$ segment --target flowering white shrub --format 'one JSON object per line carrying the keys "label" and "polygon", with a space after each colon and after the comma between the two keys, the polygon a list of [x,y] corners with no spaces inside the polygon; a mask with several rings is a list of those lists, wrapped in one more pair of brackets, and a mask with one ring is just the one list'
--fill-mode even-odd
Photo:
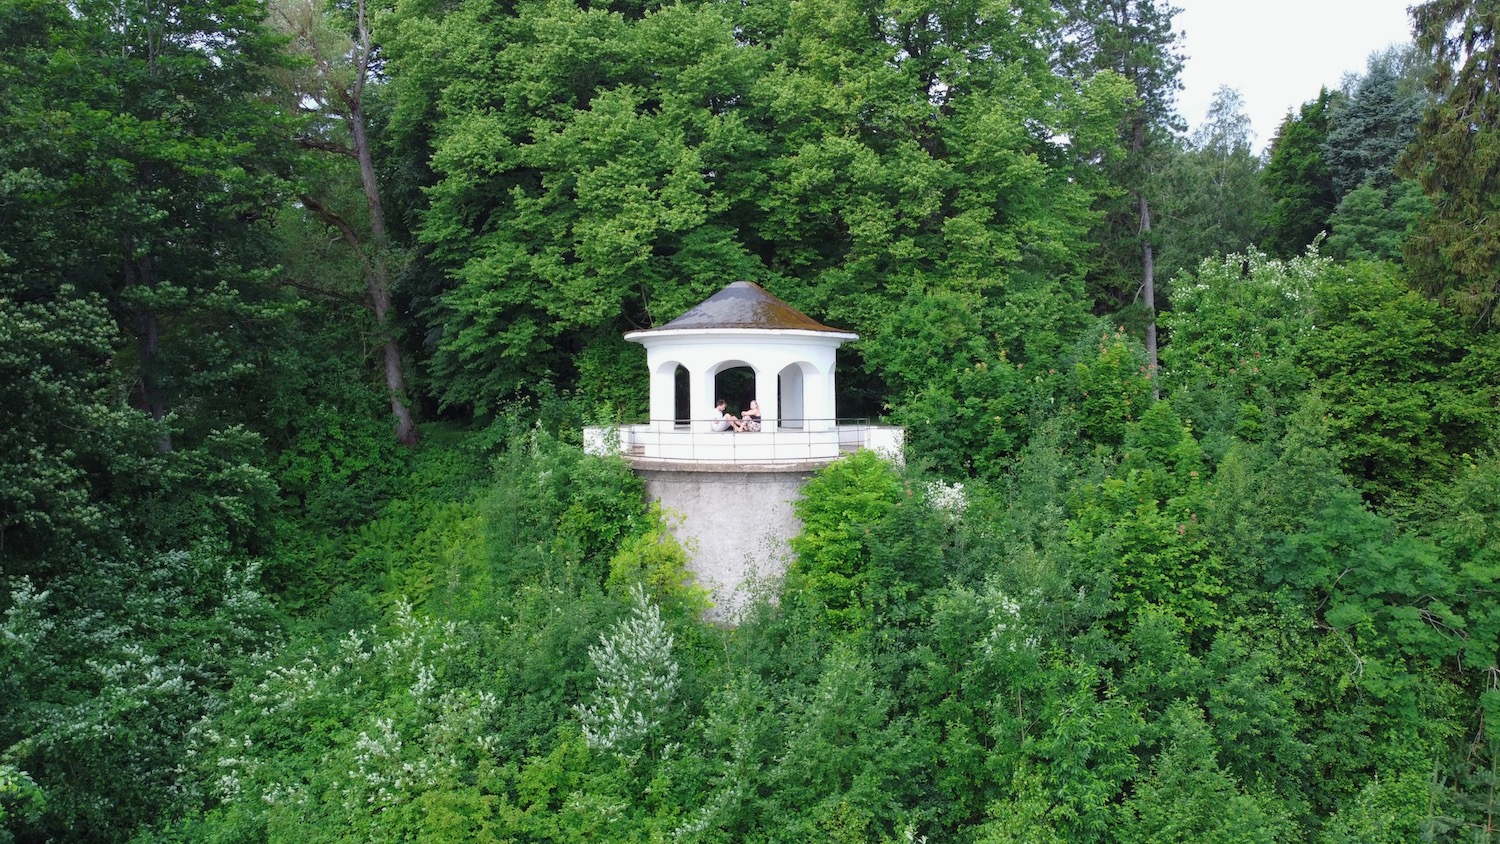
{"label": "flowering white shrub", "polygon": [[[491,720],[500,706],[494,694],[465,687],[455,662],[463,659],[468,632],[452,622],[435,622],[404,604],[397,607],[393,633],[351,631],[327,653],[312,653],[299,660],[270,668],[259,682],[240,690],[239,721],[205,723],[196,730],[194,755],[205,757],[210,791],[219,801],[254,800],[295,813],[337,807],[346,833],[374,841],[382,836],[375,819],[384,811],[409,803],[425,792],[462,782],[492,750]],[[314,782],[287,781],[278,772],[290,758],[308,752],[326,760]]]}
{"label": "flowering white shrub", "polygon": [[0,627],[0,723],[20,737],[7,750],[7,761],[34,773],[55,821],[102,835],[133,822],[132,813],[183,792],[181,757],[189,726],[220,706],[235,663],[264,651],[274,640],[271,602],[258,590],[259,567],[208,542],[194,549],[96,559],[87,566],[52,579],[44,592],[22,577],[7,582],[10,606]]}
{"label": "flowering white shrub", "polygon": [[1040,640],[1030,629],[1024,618],[1021,603],[993,584],[989,584],[979,596],[980,603],[986,610],[990,629],[978,645],[980,652],[991,657],[1003,652],[1012,654],[1022,651],[1032,651],[1038,647]]}
{"label": "flowering white shrub", "polygon": [[679,667],[673,655],[674,636],[668,633],[657,606],[650,600],[642,586],[636,585],[631,590],[633,604],[630,615],[615,624],[598,645],[589,649],[589,656],[597,672],[595,701],[591,704],[574,707],[580,719],[585,740],[591,748],[602,749],[625,755],[641,747],[661,725],[661,717],[675,695],[679,680]]}
{"label": "flowering white shrub", "polygon": [[935,480],[927,484],[925,490],[927,502],[933,509],[957,518],[962,515],[968,506],[968,499],[962,483],[958,482],[950,485],[940,480]]}

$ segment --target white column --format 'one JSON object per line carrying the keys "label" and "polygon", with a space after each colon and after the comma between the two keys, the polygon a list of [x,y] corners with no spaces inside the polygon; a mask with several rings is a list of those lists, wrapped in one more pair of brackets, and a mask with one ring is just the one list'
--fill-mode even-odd
{"label": "white column", "polygon": [[708,431],[713,417],[714,404],[717,398],[714,392],[714,368],[716,363],[709,364],[699,363],[696,369],[690,367],[690,379],[691,389],[690,393],[691,408],[690,417],[695,423],[692,428],[696,431]]}
{"label": "white column", "polygon": [[777,415],[778,424],[790,420],[795,428],[805,430],[806,424],[804,420],[806,415],[804,397],[805,386],[800,368],[794,365],[782,368],[778,379],[781,392],[781,400]]}
{"label": "white column", "polygon": [[762,430],[768,432],[775,431],[779,412],[777,398],[778,376],[776,370],[765,367],[755,367],[756,399],[760,405],[762,420]]}
{"label": "white column", "polygon": [[652,368],[650,376],[650,393],[649,398],[651,427],[658,431],[672,431],[674,426],[675,406],[675,364],[671,361],[651,361]]}
{"label": "white column", "polygon": [[832,428],[832,408],[829,400],[831,393],[828,386],[829,380],[820,369],[803,374],[804,411],[807,421],[807,431],[824,431]]}

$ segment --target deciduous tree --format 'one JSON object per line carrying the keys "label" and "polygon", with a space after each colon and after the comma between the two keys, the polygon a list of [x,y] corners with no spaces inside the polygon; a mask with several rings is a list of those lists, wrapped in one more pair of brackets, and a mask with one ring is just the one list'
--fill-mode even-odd
{"label": "deciduous tree", "polygon": [[402,90],[438,92],[432,162],[437,177],[420,233],[446,283],[431,311],[434,387],[443,403],[484,410],[509,393],[577,379],[578,353],[628,330],[669,320],[734,278],[750,278],[824,321],[870,334],[909,293],[943,289],[966,295],[1013,355],[1033,340],[1050,352],[1084,317],[1080,283],[1095,183],[1084,163],[1111,154],[1123,88],[1110,73],[1076,87],[1055,73],[1047,58],[1058,25],[1049,4],[1018,1],[1006,15],[990,15],[969,4],[910,7],[831,0],[789,6],[768,0],[737,7],[693,3],[617,14],[560,3],[524,2],[498,16],[475,0],[436,25],[402,17],[391,66],[414,69]]}
{"label": "deciduous tree", "polygon": [[[374,38],[372,19],[377,12],[367,0],[357,0],[347,9],[318,0],[278,0],[271,5],[271,21],[290,38],[293,51],[304,63],[293,83],[291,94],[310,115],[295,140],[304,148],[338,155],[354,166],[350,174],[337,164],[328,165],[332,178],[319,185],[311,179],[299,197],[304,208],[335,232],[355,255],[364,278],[366,302],[372,313],[381,363],[398,441],[406,445],[416,444],[418,434],[408,403],[406,380],[392,312],[391,289],[402,260],[391,241],[377,172],[368,111],[369,90],[377,83],[378,51]],[[342,177],[357,181],[363,204],[348,201],[348,191],[337,184]]]}
{"label": "deciduous tree", "polygon": [[1253,150],[1249,119],[1244,112],[1244,101],[1237,91],[1224,85],[1216,92],[1205,121],[1168,155],[1159,179],[1158,207],[1161,247],[1156,265],[1162,276],[1170,281],[1182,268],[1195,268],[1201,260],[1241,252],[1260,241],[1267,199],[1260,180],[1261,162]]}

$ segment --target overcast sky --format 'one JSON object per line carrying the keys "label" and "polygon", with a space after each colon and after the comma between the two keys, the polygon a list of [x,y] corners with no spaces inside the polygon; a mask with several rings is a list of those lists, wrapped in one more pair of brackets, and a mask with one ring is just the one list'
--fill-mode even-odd
{"label": "overcast sky", "polygon": [[1369,54],[1393,44],[1410,43],[1411,32],[1407,8],[1414,0],[1259,0],[1253,3],[1233,0],[1171,0],[1181,11],[1174,19],[1174,28],[1185,33],[1184,91],[1179,92],[1178,110],[1192,128],[1202,122],[1216,88],[1225,84],[1240,90],[1255,131],[1254,149],[1266,148],[1287,111],[1315,98],[1321,86],[1337,87],[1346,72],[1363,72]]}

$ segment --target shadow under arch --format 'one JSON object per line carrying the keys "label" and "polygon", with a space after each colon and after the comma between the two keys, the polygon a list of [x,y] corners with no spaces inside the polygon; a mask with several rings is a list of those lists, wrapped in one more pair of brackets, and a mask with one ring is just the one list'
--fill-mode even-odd
{"label": "shadow under arch", "polygon": [[806,414],[808,405],[806,392],[810,375],[817,375],[817,369],[812,363],[805,361],[796,361],[782,368],[777,375],[777,400],[778,428],[803,430],[807,424]]}
{"label": "shadow under arch", "polygon": [[715,364],[712,369],[713,374],[714,396],[707,401],[715,401],[722,397],[728,404],[728,411],[737,415],[748,408],[750,400],[757,398],[756,391],[756,372],[754,366],[747,361],[736,359],[730,359]]}
{"label": "shadow under arch", "polygon": [[674,429],[686,429],[690,428],[692,402],[690,373],[686,367],[676,360],[670,360],[659,363],[652,377],[653,384],[670,375],[672,387],[672,421]]}

